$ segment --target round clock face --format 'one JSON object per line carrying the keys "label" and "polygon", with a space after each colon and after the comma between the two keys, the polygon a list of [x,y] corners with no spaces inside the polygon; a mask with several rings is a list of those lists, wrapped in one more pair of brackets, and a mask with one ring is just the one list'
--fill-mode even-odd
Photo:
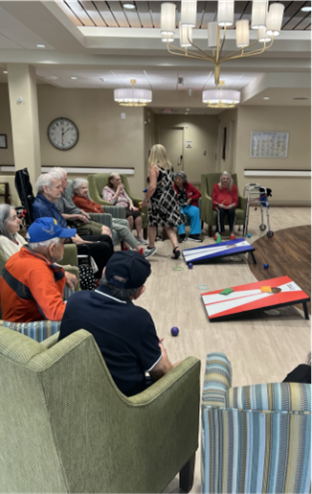
{"label": "round clock face", "polygon": [[74,123],[70,120],[66,118],[60,118],[53,120],[49,126],[48,131],[48,137],[52,145],[61,150],[68,150],[72,148],[77,144],[79,137],[78,129]]}

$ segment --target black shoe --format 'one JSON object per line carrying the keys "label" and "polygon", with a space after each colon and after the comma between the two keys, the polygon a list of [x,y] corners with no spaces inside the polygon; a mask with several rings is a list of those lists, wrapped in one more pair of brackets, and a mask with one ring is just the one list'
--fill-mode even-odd
{"label": "black shoe", "polygon": [[178,243],[184,243],[187,239],[186,240],[186,236],[187,235],[183,234],[179,236],[178,237]]}
{"label": "black shoe", "polygon": [[199,234],[195,235],[189,235],[188,239],[192,241],[199,242],[199,243],[203,242],[203,240],[200,236]]}

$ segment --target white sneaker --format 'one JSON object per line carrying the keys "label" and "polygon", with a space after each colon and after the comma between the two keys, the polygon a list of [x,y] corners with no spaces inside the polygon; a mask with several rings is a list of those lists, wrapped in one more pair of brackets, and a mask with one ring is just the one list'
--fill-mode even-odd
{"label": "white sneaker", "polygon": [[136,236],[138,237],[135,237],[140,244],[144,245],[148,245],[148,241],[147,241],[142,237]]}
{"label": "white sneaker", "polygon": [[158,248],[155,247],[151,248],[147,248],[145,249],[143,254],[145,258],[151,257],[152,256],[156,253],[157,249]]}

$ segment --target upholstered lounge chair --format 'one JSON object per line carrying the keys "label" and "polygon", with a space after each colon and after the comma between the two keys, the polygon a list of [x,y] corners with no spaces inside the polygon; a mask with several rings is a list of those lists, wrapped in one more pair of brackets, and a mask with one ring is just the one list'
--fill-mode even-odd
{"label": "upholstered lounge chair", "polygon": [[[208,173],[210,174],[201,175],[201,190],[202,196],[201,217],[201,221],[206,223],[208,226],[208,234],[211,238],[213,236],[213,232],[212,228],[215,228],[217,223],[217,212],[213,209],[212,198],[211,198],[213,186],[220,181],[220,173]],[[238,207],[236,210],[236,214],[235,225],[244,226],[245,222],[246,213],[247,207],[247,198],[243,197],[238,194]],[[237,175],[232,173],[233,182],[237,187]],[[226,226],[228,223],[227,216],[225,219]]]}
{"label": "upholstered lounge chair", "polygon": [[187,358],[147,390],[131,398],[125,397],[116,387],[92,335],[84,330],[79,330],[57,344],[58,334],[41,344],[0,326],[0,384],[1,396],[0,419],[1,455],[0,468],[0,492],[66,493],[160,493],[180,471],[180,486],[188,492],[192,487],[193,460],[198,444],[199,381],[200,363],[194,356]]}
{"label": "upholstered lounge chair", "polygon": [[202,469],[202,493],[292,493],[297,494],[311,492],[311,385],[294,383],[261,384],[232,388],[232,367],[226,356],[221,353],[211,353],[207,357],[202,399]]}

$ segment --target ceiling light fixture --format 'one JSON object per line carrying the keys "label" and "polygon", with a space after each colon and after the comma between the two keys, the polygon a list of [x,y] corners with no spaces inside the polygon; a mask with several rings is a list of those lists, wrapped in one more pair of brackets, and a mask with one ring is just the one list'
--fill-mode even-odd
{"label": "ceiling light fixture", "polygon": [[[196,45],[192,39],[192,31],[196,23],[197,0],[182,0],[180,30],[180,49],[170,44],[176,29],[176,5],[169,2],[161,3],[161,34],[162,40],[167,39],[167,50],[170,54],[185,57],[212,62],[215,67],[214,72],[216,89],[220,81],[220,68],[221,64],[228,61],[262,54],[273,45],[274,37],[279,35],[281,29],[284,9],[284,5],[280,3],[271,4],[268,11],[268,0],[253,0],[252,6],[251,29],[258,29],[258,36],[256,41],[250,43],[249,36],[249,22],[245,20],[236,21],[236,44],[238,49],[227,55],[222,56],[227,33],[227,28],[234,25],[234,0],[227,1],[223,0],[218,0],[218,9],[217,22],[208,22],[208,48],[212,51],[206,51]],[[259,43],[263,45],[256,48]],[[189,47],[195,48],[191,51]]]}
{"label": "ceiling light fixture", "polygon": [[266,97],[268,96],[262,98],[265,100],[270,100],[270,97]]}
{"label": "ceiling light fixture", "polygon": [[123,8],[131,10],[135,9],[135,5],[131,3],[124,3],[123,6]]}
{"label": "ceiling light fixture", "polygon": [[306,12],[311,12],[311,6],[304,6],[306,7],[302,7],[301,10],[301,11]]}
{"label": "ceiling light fixture", "polygon": [[73,80],[77,80],[77,77],[76,76],[72,76],[71,79]]}
{"label": "ceiling light fixture", "polygon": [[220,81],[218,88],[210,90],[203,91],[202,95],[202,99],[203,103],[207,104],[207,107],[212,108],[232,108],[240,102],[240,92],[233,90],[223,90],[224,81]]}
{"label": "ceiling light fixture", "polygon": [[114,91],[114,101],[118,102],[122,106],[138,107],[145,106],[152,101],[152,91],[145,89],[138,89],[134,88],[136,81],[135,79],[131,79],[130,81],[132,88],[128,88],[116,89]]}
{"label": "ceiling light fixture", "polygon": [[39,48],[44,48],[47,46],[43,44],[37,44],[36,46]]}
{"label": "ceiling light fixture", "polygon": [[9,72],[6,70],[4,70],[3,73],[6,74]]}

